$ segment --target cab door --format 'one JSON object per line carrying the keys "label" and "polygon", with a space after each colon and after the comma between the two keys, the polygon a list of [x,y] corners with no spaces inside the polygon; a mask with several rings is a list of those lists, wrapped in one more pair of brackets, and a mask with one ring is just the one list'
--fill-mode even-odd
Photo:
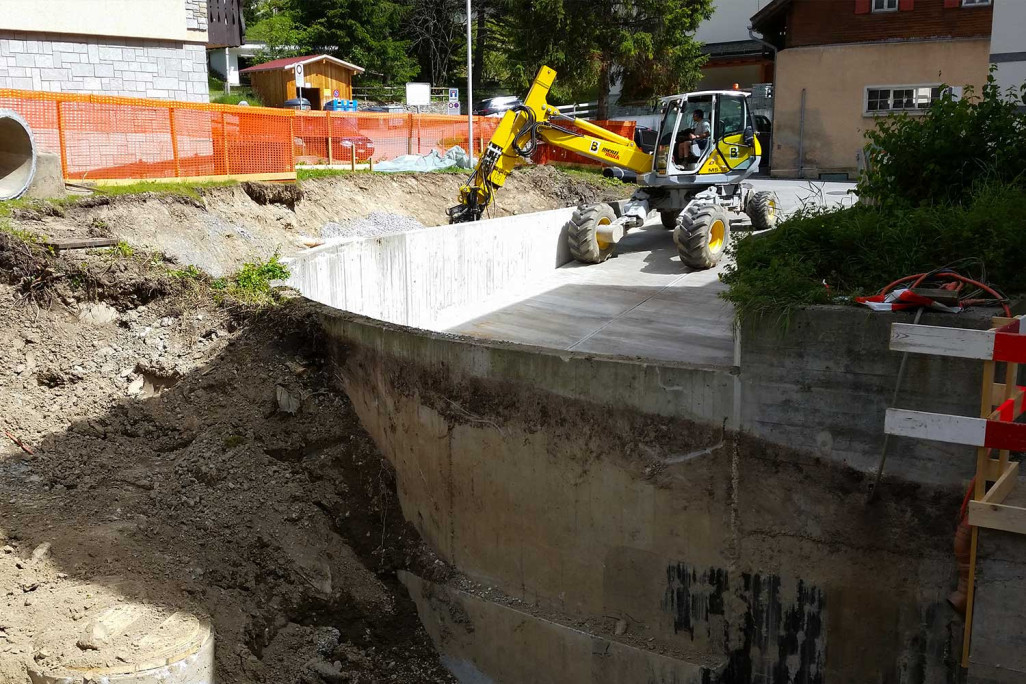
{"label": "cab door", "polygon": [[714,134],[717,140],[716,146],[720,164],[725,167],[726,172],[747,169],[758,162],[761,152],[752,121],[746,97],[721,94],[717,96],[716,116],[714,126]]}

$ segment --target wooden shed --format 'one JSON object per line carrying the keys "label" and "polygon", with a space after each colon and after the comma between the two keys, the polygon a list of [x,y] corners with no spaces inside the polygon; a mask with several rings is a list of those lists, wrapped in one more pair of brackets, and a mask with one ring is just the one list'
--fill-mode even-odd
{"label": "wooden shed", "polygon": [[333,98],[335,89],[339,92],[339,99],[352,99],[352,76],[364,72],[363,68],[327,55],[312,55],[275,60],[244,69],[239,72],[250,77],[252,88],[265,106],[280,107],[288,100],[297,97],[296,69],[301,66],[303,73],[302,96],[310,101],[312,109],[321,110],[325,102]]}

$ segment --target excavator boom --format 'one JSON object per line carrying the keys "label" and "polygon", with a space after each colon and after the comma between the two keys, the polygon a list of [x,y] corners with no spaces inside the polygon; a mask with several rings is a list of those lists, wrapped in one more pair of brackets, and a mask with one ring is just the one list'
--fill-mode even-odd
{"label": "excavator boom", "polygon": [[509,173],[532,156],[540,141],[610,165],[645,174],[653,169],[653,157],[643,151],[631,140],[613,133],[590,122],[564,115],[547,103],[547,96],[556,75],[553,69],[543,66],[534,80],[524,103],[506,112],[471,176],[460,190],[459,204],[448,210],[451,223],[479,220],[493,199],[495,190],[503,186]]}

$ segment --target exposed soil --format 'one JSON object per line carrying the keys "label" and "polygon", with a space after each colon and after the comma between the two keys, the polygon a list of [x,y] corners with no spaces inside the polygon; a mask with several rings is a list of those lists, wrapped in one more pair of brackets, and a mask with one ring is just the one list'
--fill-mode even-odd
{"label": "exposed soil", "polygon": [[[376,174],[358,173],[308,180],[298,186],[254,183],[201,190],[201,199],[151,194],[87,198],[65,208],[46,205],[16,212],[15,226],[54,238],[91,236],[117,238],[140,250],[159,252],[183,264],[193,264],[218,277],[237,270],[245,262],[264,258],[278,250],[284,257],[329,238],[352,233],[335,228],[376,212],[407,217],[428,227],[447,223],[446,209],[456,203],[459,187],[467,179],[461,174]],[[634,186],[588,181],[548,166],[521,168],[511,175],[489,211],[489,216],[505,216],[628,197]]]}
{"label": "exposed soil", "polygon": [[[214,303],[207,289],[175,280],[148,258],[76,253],[56,259],[0,233],[0,514],[0,682],[27,682],[27,668],[51,673],[65,667],[104,668],[132,662],[146,650],[104,630],[103,614],[113,607],[132,607],[136,627],[155,626],[173,614],[209,618],[215,631],[218,682],[451,682],[394,573],[402,567],[435,578],[446,572],[403,519],[396,500],[392,470],[375,449],[317,353],[318,330],[297,298],[266,314],[241,314]],[[170,208],[174,201],[146,199]]]}

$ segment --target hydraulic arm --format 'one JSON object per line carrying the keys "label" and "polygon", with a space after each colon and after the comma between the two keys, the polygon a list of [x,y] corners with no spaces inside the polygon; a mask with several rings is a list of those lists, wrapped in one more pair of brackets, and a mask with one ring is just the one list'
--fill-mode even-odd
{"label": "hydraulic arm", "polygon": [[[473,173],[460,191],[459,204],[448,210],[451,223],[479,220],[493,199],[495,190],[503,186],[509,173],[532,156],[540,141],[574,152],[609,165],[644,173],[653,169],[653,157],[641,150],[633,141],[604,129],[590,122],[561,114],[557,109],[547,103],[547,96],[556,75],[554,69],[544,66],[538,72],[523,104],[506,112]],[[573,130],[561,124],[570,124],[579,130]]]}

